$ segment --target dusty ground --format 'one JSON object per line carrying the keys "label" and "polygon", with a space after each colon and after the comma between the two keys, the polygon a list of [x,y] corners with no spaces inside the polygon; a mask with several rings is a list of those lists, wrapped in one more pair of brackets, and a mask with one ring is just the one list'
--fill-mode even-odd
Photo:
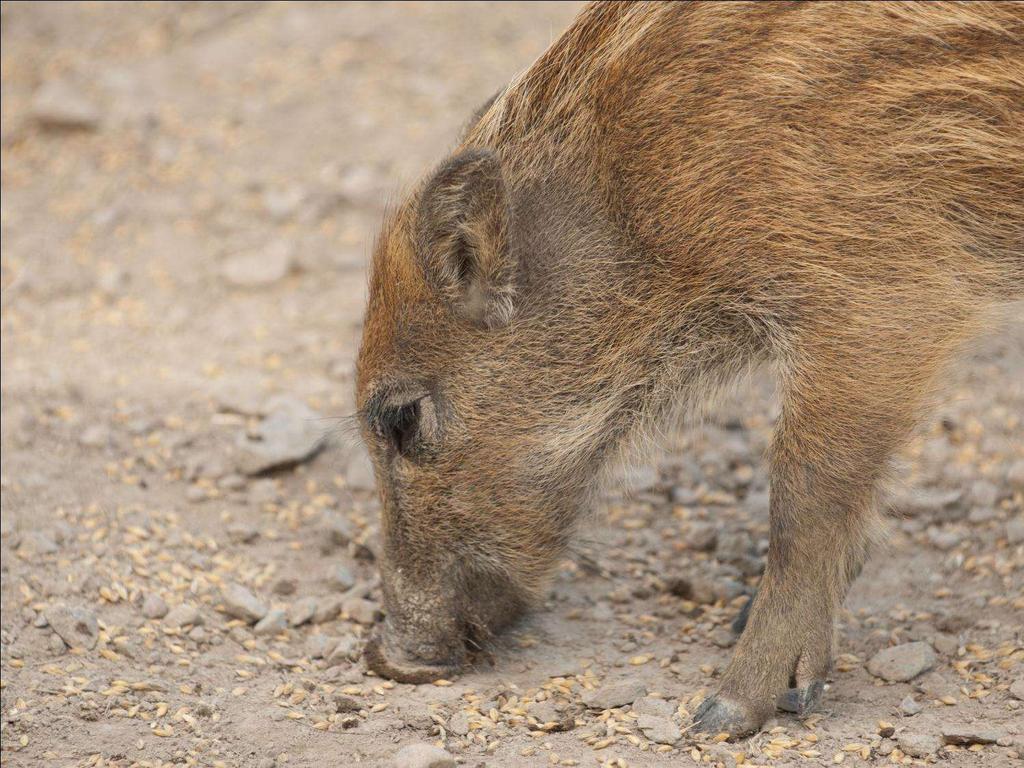
{"label": "dusty ground", "polygon": [[[756,579],[767,531],[765,473],[759,460],[771,423],[770,390],[759,382],[701,428],[685,429],[658,465],[632,471],[633,495],[609,497],[607,524],[593,525],[553,587],[547,607],[497,649],[494,662],[447,685],[397,686],[367,675],[350,659],[374,614],[375,500],[346,422],[369,244],[387,196],[439,157],[466,115],[545,46],[574,13],[574,4],[153,4],[2,4],[2,763],[10,766],[159,765],[291,766],[384,765],[408,742],[441,742],[463,765],[675,765],[691,763],[857,764],[940,760],[951,765],[1009,765],[1024,752],[1024,352],[1024,324],[1018,322],[973,350],[946,403],[911,452],[890,545],[865,568],[840,621],[839,661],[823,711],[803,723],[782,713],[765,734],[733,745],[695,744],[671,731],[709,688],[730,653],[728,625]],[[301,448],[325,433],[331,441],[311,462],[252,479],[238,440],[257,432],[274,439],[283,423]],[[876,651],[917,639],[935,647],[937,664],[908,683],[882,683],[865,666]],[[610,711],[583,707],[605,684],[625,679],[653,696]],[[942,746],[957,731],[995,745]]]}

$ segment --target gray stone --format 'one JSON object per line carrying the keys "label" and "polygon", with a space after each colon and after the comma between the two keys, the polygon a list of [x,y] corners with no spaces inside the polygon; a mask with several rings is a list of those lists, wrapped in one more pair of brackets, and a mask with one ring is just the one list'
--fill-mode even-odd
{"label": "gray stone", "polygon": [[159,594],[150,591],[146,596],[143,602],[142,611],[145,617],[151,619],[159,619],[163,618],[167,615],[169,608],[167,604]]}
{"label": "gray stone", "polygon": [[685,545],[690,549],[698,551],[710,551],[714,549],[716,545],[718,537],[717,527],[712,524],[704,522],[693,522],[685,539]]}
{"label": "gray stone", "polygon": [[882,649],[868,661],[867,668],[872,675],[891,682],[905,682],[933,668],[937,662],[937,656],[929,643],[919,641]]}
{"label": "gray stone", "polygon": [[935,547],[943,551],[948,551],[958,546],[962,543],[964,537],[962,533],[955,529],[932,527],[928,529],[928,538],[930,543]]}
{"label": "gray stone", "polygon": [[227,534],[229,539],[236,544],[250,543],[256,540],[259,536],[259,530],[252,526],[245,523],[238,522],[232,524],[227,527]]}
{"label": "gray stone", "polygon": [[268,614],[268,608],[250,591],[238,583],[230,583],[221,590],[221,595],[225,613],[234,618],[238,618],[251,624],[257,622]]}
{"label": "gray stone", "polygon": [[626,706],[646,695],[646,687],[638,681],[632,680],[624,680],[616,682],[607,683],[596,689],[585,693],[582,697],[582,701],[588,708],[602,710]]}
{"label": "gray stone", "polygon": [[940,511],[953,506],[961,501],[963,494],[961,490],[946,491],[939,489],[918,489],[904,494],[894,499],[891,504],[895,510],[902,515],[913,516]]}
{"label": "gray stone", "polygon": [[349,661],[354,661],[358,659],[360,652],[360,642],[354,635],[346,634],[336,640],[331,650],[326,657],[329,665],[334,665]]}
{"label": "gray stone", "polygon": [[364,625],[371,625],[376,622],[379,611],[379,606],[375,602],[358,597],[351,597],[345,599],[342,605],[342,612],[350,619]]}
{"label": "gray stone", "polygon": [[637,721],[637,725],[647,738],[659,744],[673,745],[683,736],[679,727],[668,718],[654,715],[642,714]]}
{"label": "gray stone", "polygon": [[445,750],[428,743],[417,743],[404,747],[396,753],[393,762],[394,768],[455,768],[456,764],[454,758]]}
{"label": "gray stone", "polygon": [[255,635],[260,636],[270,636],[275,635],[283,631],[287,628],[288,624],[285,611],[280,609],[274,609],[267,612],[265,616],[257,622],[253,630]]}
{"label": "gray stone", "polygon": [[97,642],[99,629],[95,614],[87,609],[59,604],[45,610],[45,616],[50,626],[54,631],[69,647],[90,649],[94,648]]}
{"label": "gray stone", "polygon": [[296,579],[288,577],[282,577],[277,580],[272,587],[274,594],[285,596],[294,594],[297,591],[298,583]]}
{"label": "gray stone", "polygon": [[920,713],[923,709],[922,705],[916,701],[916,700],[913,696],[908,694],[901,702],[899,706],[902,713],[907,716],[914,716]]}
{"label": "gray stone", "polygon": [[94,130],[99,124],[101,116],[97,107],[86,97],[81,88],[65,80],[52,80],[42,85],[33,96],[29,108],[33,120],[43,128],[59,130]]}
{"label": "gray stone", "polygon": [[900,735],[897,741],[900,750],[911,757],[924,758],[937,752],[942,745],[936,736],[928,734],[905,733]]}
{"label": "gray stone", "polygon": [[353,587],[356,583],[356,577],[348,567],[341,563],[337,563],[332,566],[329,572],[327,580],[329,586],[340,591],[345,591]]}
{"label": "gray stone", "polygon": [[752,555],[754,551],[754,544],[752,536],[747,531],[723,532],[718,538],[715,556],[722,560],[737,560]]}
{"label": "gray stone", "polygon": [[1014,681],[1009,688],[1009,693],[1015,698],[1024,702],[1024,676]]}
{"label": "gray stone", "polygon": [[274,469],[289,467],[307,460],[316,454],[323,446],[325,439],[324,426],[318,415],[299,400],[283,397],[274,399],[269,413],[260,423],[253,434],[243,434],[239,437],[236,461],[238,470],[244,474],[252,476]]}
{"label": "gray stone", "polygon": [[355,537],[356,533],[355,528],[351,522],[339,513],[335,512],[329,512],[324,514],[323,523],[324,530],[331,545],[336,546],[345,546],[351,542]]}
{"label": "gray stone", "polygon": [[646,696],[633,702],[630,710],[639,715],[653,715],[663,717],[670,717],[675,713],[676,707],[670,702],[664,699]]}
{"label": "gray stone", "polygon": [[979,479],[972,484],[970,492],[971,499],[975,505],[991,507],[995,505],[998,500],[1000,495],[999,490],[994,484],[987,480]]}
{"label": "gray stone", "polygon": [[337,639],[327,635],[321,634],[317,634],[309,637],[306,642],[306,650],[312,659],[326,658],[337,644]]}
{"label": "gray stone", "polygon": [[32,531],[24,536],[17,550],[20,557],[26,560],[30,560],[38,556],[42,556],[55,554],[59,551],[59,547],[56,541],[49,535],[41,531]]}
{"label": "gray stone", "polygon": [[317,608],[317,598],[313,597],[307,597],[299,600],[292,604],[288,611],[288,621],[291,626],[296,627],[310,621],[313,617]]}
{"label": "gray stone", "polygon": [[197,626],[205,622],[202,615],[195,606],[187,603],[182,603],[169,611],[163,618],[163,624],[169,627],[178,628],[191,625]]}
{"label": "gray stone", "polygon": [[464,710],[459,710],[449,719],[448,728],[450,732],[460,736],[466,736],[469,732],[469,719],[467,714]]}
{"label": "gray stone", "polygon": [[316,605],[312,619],[314,623],[321,624],[332,620],[338,617],[342,609],[342,597],[338,595],[330,595],[317,599]]}
{"label": "gray stone", "polygon": [[269,243],[261,250],[255,252],[238,254],[230,257],[223,263],[221,273],[226,282],[236,287],[255,288],[269,286],[283,279],[292,270],[294,257],[294,246],[289,240],[279,239]]}

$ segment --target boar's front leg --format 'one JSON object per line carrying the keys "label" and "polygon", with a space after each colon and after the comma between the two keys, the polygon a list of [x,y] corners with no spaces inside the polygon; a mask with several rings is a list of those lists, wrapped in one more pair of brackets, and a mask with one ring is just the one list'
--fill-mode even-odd
{"label": "boar's front leg", "polygon": [[[876,489],[893,453],[909,432],[923,386],[909,386],[906,376],[884,381],[885,366],[865,368],[863,359],[842,367],[833,359],[818,368],[819,376],[802,366],[800,376],[784,383],[783,407],[771,451],[770,541],[765,572],[731,662],[723,676],[719,691],[703,703],[694,715],[696,730],[740,736],[756,731],[774,711],[780,696],[789,694],[789,706],[802,714],[813,708],[820,697],[831,664],[834,617],[862,563],[872,529],[876,527]],[[860,371],[869,370],[876,379],[864,382]]]}

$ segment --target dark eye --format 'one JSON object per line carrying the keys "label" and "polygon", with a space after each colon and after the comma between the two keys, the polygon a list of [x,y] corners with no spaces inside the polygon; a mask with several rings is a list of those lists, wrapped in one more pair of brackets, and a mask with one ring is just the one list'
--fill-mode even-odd
{"label": "dark eye", "polygon": [[420,401],[418,400],[400,406],[385,408],[381,415],[380,426],[381,436],[402,455],[407,455],[413,451],[418,437],[420,417]]}

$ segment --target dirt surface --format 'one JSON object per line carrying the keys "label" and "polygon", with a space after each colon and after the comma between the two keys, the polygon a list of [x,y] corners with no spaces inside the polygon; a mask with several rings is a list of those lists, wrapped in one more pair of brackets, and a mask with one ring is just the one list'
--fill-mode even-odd
{"label": "dirt surface", "polygon": [[[757,581],[767,536],[764,450],[774,413],[770,388],[758,380],[700,426],[687,426],[653,465],[637,464],[584,534],[541,611],[509,635],[488,662],[453,681],[413,687],[366,675],[356,659],[380,598],[373,564],[377,510],[370,476],[348,420],[368,251],[387,198],[440,157],[469,113],[545,47],[576,11],[573,4],[2,4],[2,763],[11,766],[304,766],[391,765],[406,744],[439,743],[463,766],[934,763],[962,766],[1018,764],[1024,747],[1024,325],[1019,321],[972,349],[945,402],[908,454],[888,544],[868,563],[840,618],[836,672],[821,711],[803,722],[781,712],[762,735],[733,744],[694,742],[679,730],[728,660],[732,619]],[[902,661],[868,663],[881,649],[913,642]],[[428,765],[403,752],[400,765]]]}

